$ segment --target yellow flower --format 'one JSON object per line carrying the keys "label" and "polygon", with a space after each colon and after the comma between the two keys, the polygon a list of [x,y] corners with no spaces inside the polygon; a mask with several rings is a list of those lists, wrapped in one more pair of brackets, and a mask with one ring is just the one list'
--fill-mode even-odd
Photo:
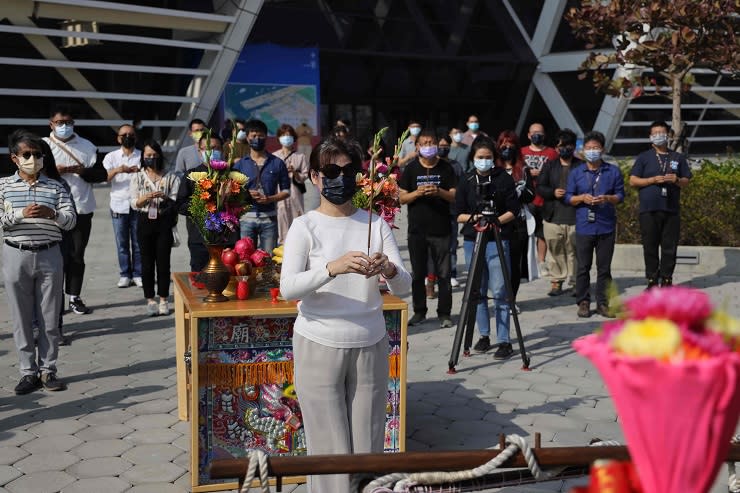
{"label": "yellow flower", "polygon": [[664,319],[647,318],[640,321],[626,321],[622,330],[612,339],[612,344],[616,351],[628,355],[637,357],[642,356],[652,357],[660,359],[669,357],[676,353],[681,344],[681,336],[678,326],[670,320]]}
{"label": "yellow flower", "polygon": [[242,186],[247,183],[248,179],[248,177],[242,173],[237,171],[230,171],[227,177]]}
{"label": "yellow flower", "polygon": [[740,319],[734,318],[725,311],[721,310],[716,310],[708,322],[709,328],[729,338],[734,338],[740,336]]}
{"label": "yellow flower", "polygon": [[203,179],[207,177],[207,172],[192,172],[188,175],[188,179],[197,183],[198,182]]}

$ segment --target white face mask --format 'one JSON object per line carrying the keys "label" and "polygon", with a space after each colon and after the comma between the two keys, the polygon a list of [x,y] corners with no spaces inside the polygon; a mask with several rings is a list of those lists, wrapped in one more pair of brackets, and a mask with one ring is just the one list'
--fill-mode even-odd
{"label": "white face mask", "polygon": [[22,156],[18,155],[17,157],[19,169],[24,173],[30,176],[35,176],[43,167],[43,157],[36,158],[30,155],[28,159],[24,159]]}
{"label": "white face mask", "polygon": [[452,138],[455,143],[459,143],[462,141],[463,137],[463,136],[461,133],[457,132],[452,135]]}
{"label": "white face mask", "polygon": [[478,170],[482,172],[489,171],[493,166],[493,160],[491,159],[476,159],[478,158],[474,159],[474,167]]}
{"label": "white face mask", "polygon": [[409,127],[409,133],[413,136],[418,136],[421,132],[421,127]]}
{"label": "white face mask", "polygon": [[236,139],[241,142],[244,142],[246,139],[247,135],[245,131],[243,130],[239,130],[237,134]]}
{"label": "white face mask", "polygon": [[74,132],[74,125],[69,124],[65,124],[60,126],[54,125],[54,131],[55,135],[60,139],[66,139],[71,136]]}
{"label": "white face mask", "polygon": [[282,146],[288,147],[292,146],[294,142],[294,138],[290,135],[284,135],[279,137],[279,141]]}

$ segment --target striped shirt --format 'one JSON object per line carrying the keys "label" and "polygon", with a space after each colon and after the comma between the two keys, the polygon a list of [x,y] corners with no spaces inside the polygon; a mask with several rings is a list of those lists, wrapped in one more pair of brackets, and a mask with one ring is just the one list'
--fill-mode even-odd
{"label": "striped shirt", "polygon": [[148,177],[145,167],[133,175],[130,182],[130,196],[131,208],[136,211],[144,213],[148,212],[150,203],[148,200],[142,207],[137,207],[136,203],[139,198],[151,192],[158,191],[164,192],[165,197],[160,199],[153,199],[156,205],[161,211],[163,203],[167,200],[176,201],[177,197],[177,193],[180,183],[180,179],[178,175],[173,172],[165,172],[163,176],[155,183]]}
{"label": "striped shirt", "polygon": [[[16,171],[14,175],[0,179],[0,203],[2,207],[0,211],[0,225],[2,229],[4,239],[26,246],[37,246],[60,241],[62,237],[62,230],[70,230],[76,225],[76,213],[69,194],[65,187],[57,181],[49,178],[42,174],[34,185],[27,183]],[[30,204],[43,205],[56,211],[56,219],[28,218],[23,217],[23,209]]]}

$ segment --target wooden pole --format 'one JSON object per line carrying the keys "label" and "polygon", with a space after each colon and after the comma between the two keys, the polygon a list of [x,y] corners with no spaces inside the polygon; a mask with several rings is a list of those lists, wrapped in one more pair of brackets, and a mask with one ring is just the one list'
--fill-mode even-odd
{"label": "wooden pole", "polygon": [[[481,450],[434,452],[411,452],[384,454],[325,455],[303,456],[274,456],[268,458],[269,472],[270,476],[293,476],[327,474],[369,473],[382,474],[397,472],[454,471],[475,468],[495,458],[501,450]],[[541,468],[560,467],[586,467],[598,459],[629,460],[629,454],[626,446],[593,446],[589,447],[549,447],[532,450]],[[215,479],[244,478],[248,465],[248,458],[214,460],[210,466],[210,478]],[[518,453],[501,467],[528,467],[522,453]],[[726,461],[740,461],[740,444],[732,444],[728,453]]]}

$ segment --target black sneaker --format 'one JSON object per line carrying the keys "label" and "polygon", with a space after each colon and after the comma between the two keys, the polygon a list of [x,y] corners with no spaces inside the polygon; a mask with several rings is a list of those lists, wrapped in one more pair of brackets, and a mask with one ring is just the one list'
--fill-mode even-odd
{"label": "black sneaker", "polygon": [[417,325],[419,324],[426,320],[426,318],[425,314],[416,312],[409,320],[407,325],[412,326]]}
{"label": "black sneaker", "polygon": [[511,343],[501,343],[495,353],[493,357],[498,360],[503,360],[507,359],[513,355],[513,349]]}
{"label": "black sneaker", "polygon": [[26,375],[23,376],[14,390],[16,395],[22,395],[30,393],[40,388],[41,384],[40,379],[35,375]]}
{"label": "black sneaker", "polygon": [[70,301],[70,310],[77,314],[88,314],[93,311],[85,305],[81,298],[77,298],[73,301]]}
{"label": "black sneaker", "polygon": [[48,391],[59,391],[66,390],[66,385],[62,381],[58,380],[54,373],[47,373],[42,375],[41,380],[44,389]]}
{"label": "black sneaker", "polygon": [[660,287],[668,287],[672,286],[672,278],[666,277],[662,277],[660,283]]}
{"label": "black sneaker", "polygon": [[491,348],[490,339],[488,336],[482,336],[477,342],[473,348],[474,351],[483,353],[487,351]]}
{"label": "black sneaker", "polygon": [[648,278],[647,283],[646,290],[649,290],[657,286],[658,285],[658,281],[654,279],[650,278]]}

